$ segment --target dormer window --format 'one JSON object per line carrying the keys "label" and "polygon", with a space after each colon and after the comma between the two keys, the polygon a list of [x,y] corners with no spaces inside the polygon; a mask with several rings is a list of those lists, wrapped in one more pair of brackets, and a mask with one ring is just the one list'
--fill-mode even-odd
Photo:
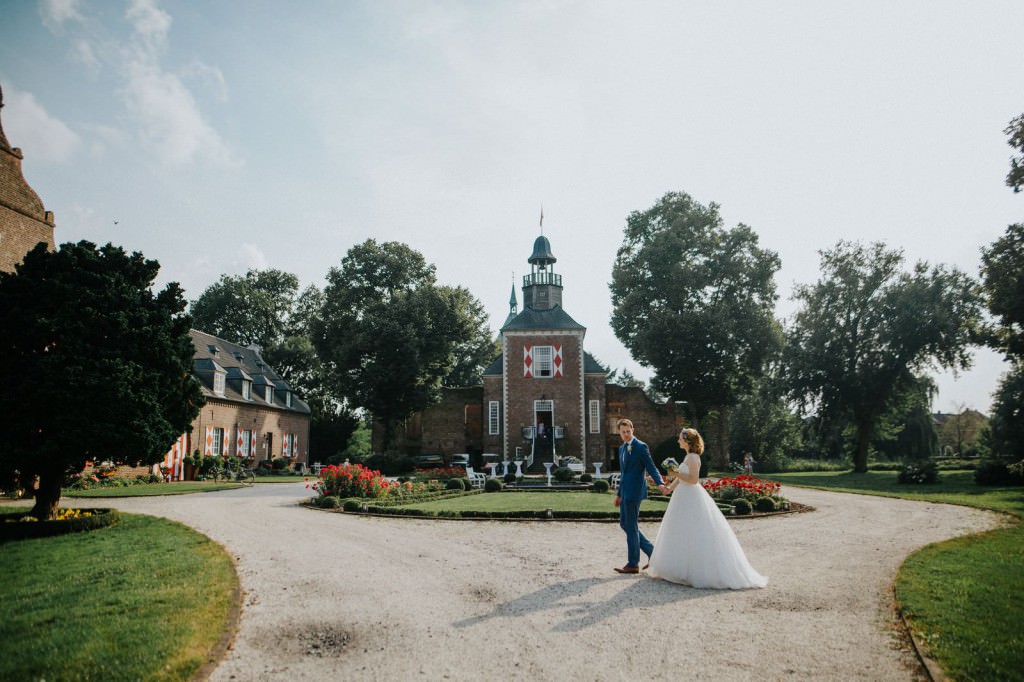
{"label": "dormer window", "polygon": [[292,395],[291,391],[286,391],[285,394],[285,403],[288,408],[292,408]]}
{"label": "dormer window", "polygon": [[274,389],[272,385],[268,384],[265,388],[265,398],[266,402],[272,404],[274,401]]}
{"label": "dormer window", "polygon": [[225,392],[225,381],[226,375],[221,372],[214,372],[213,379],[213,389],[215,394],[219,396],[223,396]]}
{"label": "dormer window", "polygon": [[244,380],[240,383],[242,383],[242,391],[241,389],[243,399],[247,400],[251,400],[251,390],[252,382],[250,381]]}

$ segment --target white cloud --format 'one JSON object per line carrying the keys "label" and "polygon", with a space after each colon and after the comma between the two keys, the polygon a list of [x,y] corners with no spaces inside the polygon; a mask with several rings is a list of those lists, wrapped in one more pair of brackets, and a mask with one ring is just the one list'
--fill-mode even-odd
{"label": "white cloud", "polygon": [[127,65],[127,82],[123,92],[129,111],[137,118],[143,143],[157,155],[161,162],[172,165],[184,164],[201,157],[226,165],[235,165],[235,161],[217,133],[205,120],[194,97],[177,76],[162,70],[156,64],[138,61]]}
{"label": "white cloud", "polygon": [[221,102],[226,102],[228,98],[226,82],[223,73],[220,69],[208,65],[198,59],[194,59],[181,71],[184,78],[193,80],[205,86],[213,91],[215,97]]}
{"label": "white cloud", "polygon": [[32,94],[8,87],[5,91],[4,121],[7,138],[11,145],[25,149],[31,158],[44,161],[65,162],[72,157],[81,144],[81,138],[63,122],[52,116],[37,102]]}
{"label": "white cloud", "polygon": [[236,261],[241,270],[247,271],[251,269],[267,269],[269,266],[269,262],[264,252],[256,246],[248,243],[243,243],[240,247]]}
{"label": "white cloud", "polygon": [[125,17],[133,26],[138,36],[154,47],[161,48],[165,45],[172,21],[171,16],[157,6],[155,0],[134,0],[126,13]]}
{"label": "white cloud", "polygon": [[101,65],[93,47],[88,41],[82,39],[75,41],[72,51],[73,58],[94,72],[99,71]]}
{"label": "white cloud", "polygon": [[78,9],[81,3],[81,0],[43,0],[40,4],[40,12],[42,16],[44,24],[51,30],[55,31],[60,29],[65,22],[74,21],[80,22],[84,20]]}

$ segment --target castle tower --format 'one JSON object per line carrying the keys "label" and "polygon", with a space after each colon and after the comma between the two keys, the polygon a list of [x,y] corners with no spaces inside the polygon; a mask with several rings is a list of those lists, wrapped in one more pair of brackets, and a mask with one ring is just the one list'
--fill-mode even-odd
{"label": "castle tower", "polygon": [[[46,243],[50,249],[54,249],[54,217],[52,212],[46,211],[39,197],[25,181],[21,167],[23,155],[20,149],[11,147],[4,133],[0,116],[0,271],[14,272],[15,265],[21,262],[25,254],[41,242]],[[3,105],[3,94],[0,88],[0,115]]]}

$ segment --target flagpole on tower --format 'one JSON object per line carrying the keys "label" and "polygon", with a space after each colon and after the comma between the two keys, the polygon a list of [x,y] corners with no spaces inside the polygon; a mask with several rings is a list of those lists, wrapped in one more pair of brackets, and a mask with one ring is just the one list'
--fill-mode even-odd
{"label": "flagpole on tower", "polygon": [[541,205],[540,214],[540,219],[539,224],[541,232],[541,235],[543,235],[543,205]]}

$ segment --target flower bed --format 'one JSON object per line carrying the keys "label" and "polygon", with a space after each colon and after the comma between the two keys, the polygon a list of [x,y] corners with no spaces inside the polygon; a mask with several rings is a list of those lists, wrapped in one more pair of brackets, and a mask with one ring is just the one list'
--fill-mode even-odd
{"label": "flower bed", "polygon": [[58,519],[42,521],[30,516],[28,512],[19,512],[3,515],[0,524],[0,542],[14,540],[52,536],[75,532],[80,532],[98,529],[111,525],[119,519],[119,513],[113,509],[68,509],[62,508],[57,511]]}
{"label": "flower bed", "polygon": [[322,497],[379,499],[384,498],[405,500],[442,489],[439,481],[416,482],[410,481],[388,481],[379,471],[367,468],[359,464],[331,465],[321,470],[318,480],[306,485]]}

